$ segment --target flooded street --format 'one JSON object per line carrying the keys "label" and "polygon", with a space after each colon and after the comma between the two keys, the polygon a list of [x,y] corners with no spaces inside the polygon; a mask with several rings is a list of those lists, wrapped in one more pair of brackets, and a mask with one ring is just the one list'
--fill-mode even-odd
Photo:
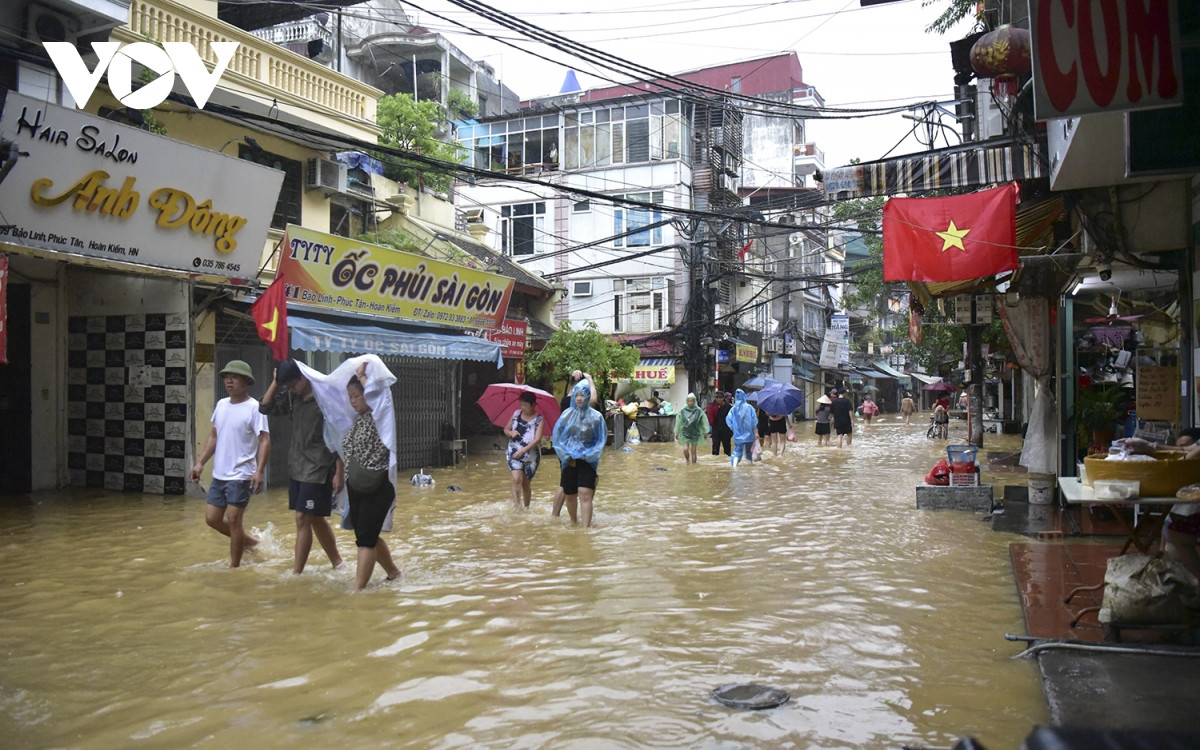
{"label": "flooded street", "polygon": [[[228,542],[204,525],[204,500],[80,491],[9,501],[0,512],[0,647],[0,732],[6,747],[507,748],[844,748],[949,747],[959,736],[974,735],[990,748],[1012,748],[1047,715],[1035,663],[1009,658],[1021,649],[1002,635],[1024,632],[1007,549],[1015,537],[994,533],[980,515],[914,511],[914,487],[945,450],[927,438],[920,416],[906,429],[894,415],[858,434],[852,449],[817,448],[808,422],[787,454],[735,469],[702,447],[699,465],[687,467],[673,444],[643,444],[603,454],[594,528],[586,532],[548,514],[558,463],[544,456],[530,513],[512,511],[504,455],[474,441],[466,464],[434,471],[434,488],[400,487],[392,545],[404,582],[384,585],[379,570],[365,594],[353,594],[353,564],[332,572],[318,547],[302,577],[290,574],[295,530],[282,488],[254,498],[245,517],[265,541],[241,570],[228,570]],[[710,700],[712,687],[744,680],[788,689],[792,702],[770,711],[738,713]],[[1017,446],[1012,437],[987,435],[988,450]],[[342,554],[353,561],[353,534],[337,531]],[[950,441],[965,442],[958,422]]]}

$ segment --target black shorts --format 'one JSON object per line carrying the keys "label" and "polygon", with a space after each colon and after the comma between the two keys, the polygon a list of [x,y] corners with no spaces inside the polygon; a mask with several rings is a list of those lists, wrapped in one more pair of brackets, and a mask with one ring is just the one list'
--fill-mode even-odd
{"label": "black shorts", "polygon": [[580,487],[595,490],[598,478],[596,469],[589,463],[581,459],[575,460],[573,459],[562,469],[560,483],[566,495],[577,495]]}
{"label": "black shorts", "polygon": [[817,422],[815,428],[815,434],[819,436],[826,435],[830,435],[831,431],[830,424],[827,422],[823,423],[821,422]]}
{"label": "black shorts", "polygon": [[290,480],[289,485],[289,510],[316,516],[327,517],[331,515],[332,509],[332,480],[322,483],[313,483]]}
{"label": "black shorts", "polygon": [[775,420],[769,419],[767,423],[767,429],[765,434],[786,434],[787,430],[787,420],[783,419]]}

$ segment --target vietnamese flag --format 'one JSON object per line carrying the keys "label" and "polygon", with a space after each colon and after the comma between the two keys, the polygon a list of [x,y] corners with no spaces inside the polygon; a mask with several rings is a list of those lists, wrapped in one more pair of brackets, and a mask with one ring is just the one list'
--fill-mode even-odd
{"label": "vietnamese flag", "polygon": [[256,324],[257,333],[262,340],[268,344],[275,359],[280,362],[288,357],[288,342],[286,292],[283,275],[277,273],[274,281],[250,307],[250,311]]}
{"label": "vietnamese flag", "polygon": [[979,278],[1018,269],[1015,218],[1019,188],[1015,182],[1001,187],[958,196],[931,198],[891,198],[883,208],[884,281],[954,282]]}
{"label": "vietnamese flag", "polygon": [[739,259],[744,260],[747,254],[751,248],[753,243],[753,239],[749,239],[746,243],[737,253]]}

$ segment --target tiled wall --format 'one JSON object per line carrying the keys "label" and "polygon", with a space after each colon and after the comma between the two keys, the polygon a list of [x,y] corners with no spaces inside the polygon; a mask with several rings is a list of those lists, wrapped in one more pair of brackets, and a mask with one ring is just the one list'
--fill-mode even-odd
{"label": "tiled wall", "polygon": [[183,495],[188,468],[189,413],[188,320],[184,313],[70,317],[68,325],[68,465],[70,486]]}

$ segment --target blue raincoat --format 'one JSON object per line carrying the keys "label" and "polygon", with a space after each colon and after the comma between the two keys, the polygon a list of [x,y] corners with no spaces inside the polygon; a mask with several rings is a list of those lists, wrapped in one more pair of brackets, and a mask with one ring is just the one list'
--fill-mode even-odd
{"label": "blue raincoat", "polygon": [[757,410],[747,401],[745,392],[741,389],[737,389],[734,394],[734,403],[726,417],[726,422],[733,433],[733,443],[738,444],[744,444],[753,443],[755,437],[754,432],[758,423]]}
{"label": "blue raincoat", "polygon": [[[560,460],[561,467],[566,468],[568,458],[582,459],[598,470],[601,454],[607,439],[607,431],[603,416],[590,406],[590,385],[585,379],[574,385],[571,395],[570,405],[559,417],[555,424],[552,435],[553,447]],[[583,406],[576,405],[576,395],[583,393]]]}

